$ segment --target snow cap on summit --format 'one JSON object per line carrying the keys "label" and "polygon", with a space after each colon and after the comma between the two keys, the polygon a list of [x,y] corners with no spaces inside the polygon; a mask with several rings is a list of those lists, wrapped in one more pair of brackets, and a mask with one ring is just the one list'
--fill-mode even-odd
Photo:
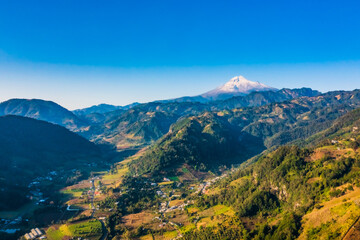
{"label": "snow cap on summit", "polygon": [[241,76],[237,76],[232,78],[227,82],[223,85],[217,88],[201,95],[204,97],[215,97],[219,95],[226,94],[243,95],[258,91],[275,91],[278,89],[270,87],[264,84],[247,80],[245,77]]}

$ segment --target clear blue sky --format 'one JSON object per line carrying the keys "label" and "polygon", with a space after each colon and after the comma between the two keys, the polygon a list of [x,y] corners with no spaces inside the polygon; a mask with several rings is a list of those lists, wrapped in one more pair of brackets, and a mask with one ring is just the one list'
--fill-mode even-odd
{"label": "clear blue sky", "polygon": [[234,75],[243,75],[249,79],[259,81],[279,88],[308,86],[322,91],[360,88],[360,1],[305,0],[299,1],[254,0],[242,1],[189,1],[185,0],[145,1],[79,1],[25,1],[1,0],[0,5],[0,101],[13,97],[42,98],[53,100],[71,109],[104,102],[121,105],[136,101],[142,102],[165,98],[199,94],[225,82]]}

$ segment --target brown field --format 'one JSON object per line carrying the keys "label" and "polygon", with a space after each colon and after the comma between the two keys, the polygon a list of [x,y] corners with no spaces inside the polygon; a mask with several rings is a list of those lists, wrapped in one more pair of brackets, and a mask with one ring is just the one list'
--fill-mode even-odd
{"label": "brown field", "polygon": [[184,203],[184,200],[172,200],[171,202],[170,200],[169,207],[178,206]]}
{"label": "brown field", "polygon": [[82,205],[84,201],[84,199],[76,198],[72,199],[71,199],[65,203],[71,205],[75,205],[79,206],[77,205]]}
{"label": "brown field", "polygon": [[356,240],[360,239],[360,220],[358,220],[354,225],[345,236],[343,239],[346,240]]}
{"label": "brown field", "polygon": [[178,175],[180,182],[191,181],[196,181],[197,179],[189,170],[190,167],[185,164],[186,165],[181,166],[177,171],[179,176]]}
{"label": "brown field", "polygon": [[88,180],[84,180],[76,184],[69,186],[63,189],[66,190],[79,189],[86,188],[90,188],[91,186],[90,181]]}
{"label": "brown field", "polygon": [[211,188],[206,190],[205,194],[210,196],[213,195],[219,194],[221,191],[221,189],[219,188]]}
{"label": "brown field", "polygon": [[189,219],[185,211],[181,211],[177,210],[178,211],[173,211],[169,213],[166,214],[166,215],[169,219],[171,221],[175,223],[181,223],[182,225],[186,225],[190,224]]}
{"label": "brown field", "polygon": [[328,236],[325,235],[332,232],[338,232],[342,237],[346,233],[360,215],[360,207],[357,205],[360,200],[360,188],[355,188],[354,191],[347,192],[346,194],[342,196],[323,203],[323,207],[319,209],[315,209],[311,212],[307,214],[303,217],[303,230],[298,239],[307,239],[307,234],[309,230],[319,227],[323,224],[329,224],[329,226],[325,228],[319,233],[320,239],[324,239]]}
{"label": "brown field", "polygon": [[[346,149],[342,149],[338,150],[336,146],[330,146],[325,147],[316,149],[312,155],[306,160],[311,161],[316,161],[321,159],[325,157],[326,156],[337,159],[342,156],[351,156],[355,153],[353,149],[348,148]],[[352,154],[347,154],[350,152]]]}
{"label": "brown field", "polygon": [[140,226],[143,225],[151,223],[155,215],[150,212],[146,211],[135,214],[131,214],[123,217],[124,224],[125,226],[135,228]]}

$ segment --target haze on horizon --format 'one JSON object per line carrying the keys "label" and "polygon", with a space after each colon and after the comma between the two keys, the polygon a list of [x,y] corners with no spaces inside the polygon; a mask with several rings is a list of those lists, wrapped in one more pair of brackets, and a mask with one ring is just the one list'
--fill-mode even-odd
{"label": "haze on horizon", "polygon": [[124,105],[135,101],[142,102],[201,94],[223,84],[234,76],[241,75],[252,81],[258,81],[276,88],[310,87],[323,92],[334,90],[349,90],[360,88],[360,4],[356,1],[303,1],[296,3],[285,1],[258,1],[254,2],[240,1],[219,2],[165,1],[109,1],[105,3],[94,1],[62,1],[58,3],[39,0],[38,4],[27,1],[2,1],[0,7],[0,102],[12,98],[39,98],[54,101],[70,109],[80,108],[101,103]]}

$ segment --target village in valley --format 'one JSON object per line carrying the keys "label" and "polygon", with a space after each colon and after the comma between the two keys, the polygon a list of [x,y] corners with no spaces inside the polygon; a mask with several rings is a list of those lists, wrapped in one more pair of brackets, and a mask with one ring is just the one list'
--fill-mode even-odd
{"label": "village in valley", "polygon": [[[127,163],[132,159],[127,159],[111,166],[109,171],[91,171],[89,178],[63,188],[58,193],[53,193],[48,189],[61,182],[66,181],[65,173],[61,171],[52,171],[45,175],[34,178],[28,186],[28,197],[30,201],[24,211],[20,210],[3,216],[0,220],[0,231],[10,233],[25,232],[19,237],[26,240],[41,239],[59,240],[66,236],[81,239],[103,239],[108,233],[108,218],[115,214],[118,210],[122,196],[132,192],[151,196],[153,207],[142,210],[134,210],[122,217],[119,225],[130,231],[138,229],[155,229],[156,232],[146,234],[142,233],[141,239],[152,239],[152,236],[157,236],[156,239],[176,239],[181,237],[183,233],[198,226],[204,226],[211,223],[198,220],[206,218],[206,213],[201,213],[194,205],[193,197],[212,193],[208,190],[212,184],[228,175],[217,176],[211,173],[203,174],[191,170],[190,166],[183,166],[178,169],[177,176],[165,176],[160,178],[132,177],[132,184],[124,184],[124,179],[128,177]],[[227,208],[219,211],[223,214],[232,214],[231,210]],[[71,174],[79,174],[77,169],[72,169]],[[120,199],[110,203],[109,199]],[[27,226],[38,226],[31,229]],[[211,212],[209,216],[215,214]]]}

